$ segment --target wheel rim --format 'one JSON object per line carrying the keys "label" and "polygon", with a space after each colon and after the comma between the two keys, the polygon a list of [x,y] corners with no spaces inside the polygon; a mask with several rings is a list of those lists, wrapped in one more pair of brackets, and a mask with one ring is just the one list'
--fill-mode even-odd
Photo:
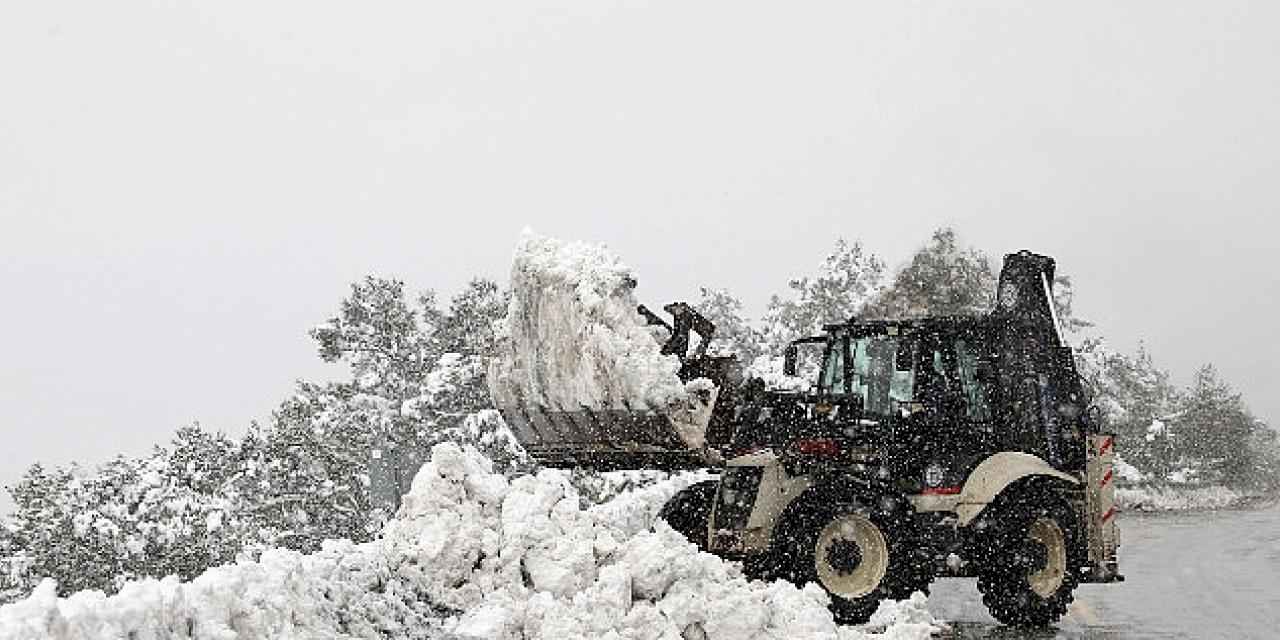
{"label": "wheel rim", "polygon": [[1062,530],[1054,520],[1041,516],[1034,521],[1028,531],[1028,539],[1044,548],[1044,561],[1042,567],[1026,576],[1032,591],[1044,598],[1050,597],[1061,587],[1066,576],[1066,547],[1065,536]]}
{"label": "wheel rim", "polygon": [[815,547],[814,560],[817,576],[824,587],[833,594],[848,599],[853,599],[869,594],[879,586],[887,572],[889,556],[886,538],[879,528],[863,514],[845,514],[834,519],[822,529]]}

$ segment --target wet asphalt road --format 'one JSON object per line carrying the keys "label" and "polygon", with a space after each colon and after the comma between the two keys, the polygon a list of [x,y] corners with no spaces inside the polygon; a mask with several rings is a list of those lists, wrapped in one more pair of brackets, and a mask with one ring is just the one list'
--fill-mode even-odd
{"label": "wet asphalt road", "polygon": [[1075,602],[1055,630],[1033,632],[1002,627],[987,614],[973,580],[946,579],[933,583],[930,610],[953,626],[948,638],[1012,639],[1017,638],[1130,639],[1162,638],[1280,640],[1280,505],[1262,509],[1145,516],[1127,513],[1121,520],[1120,564],[1127,582],[1109,585],[1083,585],[1077,589]]}

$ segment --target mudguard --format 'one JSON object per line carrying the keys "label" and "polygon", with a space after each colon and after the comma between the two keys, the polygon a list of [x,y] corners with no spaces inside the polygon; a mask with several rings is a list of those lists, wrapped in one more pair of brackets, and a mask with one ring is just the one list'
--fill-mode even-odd
{"label": "mudguard", "polygon": [[1037,456],[1020,452],[999,452],[985,459],[970,474],[956,500],[955,510],[959,525],[967,526],[1008,486],[1025,478],[1037,476],[1054,478],[1075,485],[1081,484],[1079,479],[1054,468]]}

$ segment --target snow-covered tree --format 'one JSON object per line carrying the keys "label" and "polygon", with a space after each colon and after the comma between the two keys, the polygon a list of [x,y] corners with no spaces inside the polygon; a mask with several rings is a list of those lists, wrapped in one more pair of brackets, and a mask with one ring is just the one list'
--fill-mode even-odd
{"label": "snow-covered tree", "polygon": [[419,301],[420,310],[411,309],[405,298],[403,281],[368,276],[363,280],[352,285],[350,296],[341,302],[338,315],[313,329],[310,335],[317,341],[321,358],[329,362],[344,362],[349,365],[356,385],[364,391],[386,398],[404,399],[413,395],[418,383],[443,352],[434,332],[440,319],[431,292],[423,294]]}
{"label": "snow-covered tree", "polygon": [[[499,321],[505,314],[507,297],[494,282],[477,278],[451,299],[448,311],[441,311],[432,292],[419,295],[416,307],[410,307],[401,281],[370,276],[352,286],[351,295],[340,303],[339,314],[312,331],[323,360],[350,364],[352,380],[323,386],[300,382],[298,393],[277,411],[266,439],[270,446],[271,472],[293,475],[274,484],[282,493],[270,499],[275,503],[286,501],[296,505],[292,510],[274,510],[279,525],[301,549],[318,544],[324,535],[361,540],[372,534],[382,516],[374,511],[382,501],[369,499],[370,465],[390,474],[396,485],[405,484],[406,477],[434,443],[447,439],[472,444],[493,457],[503,467],[527,463],[500,417],[493,411],[484,378],[486,360],[494,353]],[[377,474],[373,482],[391,481]]]}
{"label": "snow-covered tree", "polygon": [[1092,322],[1076,316],[1074,310],[1074,287],[1071,277],[1059,271],[1055,276],[1053,284],[1053,293],[1055,309],[1064,332],[1069,336],[1080,333],[1084,330],[1094,326]]}
{"label": "snow-covered tree", "polygon": [[715,325],[716,330],[708,352],[713,353],[738,355],[739,361],[749,364],[765,352],[762,333],[743,316],[743,303],[727,289],[701,287],[699,300],[694,306],[701,314]]}
{"label": "snow-covered tree", "polygon": [[30,588],[40,577],[74,573],[77,557],[71,519],[60,503],[60,497],[72,478],[68,469],[47,470],[39,462],[29,467],[17,484],[7,488],[15,504],[10,521],[11,540],[27,559],[27,574],[25,578],[31,581],[23,587]]}
{"label": "snow-covered tree", "polygon": [[1280,489],[1280,434],[1263,420],[1257,420],[1252,431],[1251,441],[1249,445],[1255,456],[1254,474],[1252,479],[1245,479],[1245,483],[1255,488],[1268,490],[1273,493]]}
{"label": "snow-covered tree", "polygon": [[359,401],[351,385],[300,383],[294,395],[282,403],[274,413],[269,428],[250,431],[254,446],[246,448],[245,470],[239,482],[240,492],[256,496],[247,515],[276,545],[312,552],[327,538],[342,538],[365,542],[376,532],[377,515],[373,511],[368,492],[370,455],[374,434],[386,429],[384,410],[375,403]]}
{"label": "snow-covered tree", "polygon": [[1241,395],[1232,389],[1210,364],[1199,369],[1190,388],[1181,389],[1173,383],[1169,372],[1158,367],[1144,345],[1132,356],[1112,351],[1101,339],[1091,338],[1076,347],[1078,366],[1105,428],[1119,435],[1121,456],[1153,482],[1185,482],[1239,486],[1266,486],[1280,482],[1280,453],[1276,452],[1274,432],[1250,413]]}
{"label": "snow-covered tree", "polygon": [[29,573],[25,546],[18,537],[14,525],[6,520],[0,520],[0,605],[21,598],[31,590],[33,577]]}
{"label": "snow-covered tree", "polygon": [[1208,480],[1233,485],[1249,483],[1256,479],[1258,459],[1253,444],[1257,420],[1250,414],[1240,394],[1224,381],[1212,365],[1205,365],[1196,372],[1193,383],[1180,404],[1177,426],[1180,437],[1180,450],[1184,458],[1198,462],[1198,467],[1210,476]]}
{"label": "snow-covered tree", "polygon": [[[935,231],[926,245],[918,250],[881,293],[864,307],[863,316],[879,318],[912,318],[930,316],[985,314],[994,307],[997,292],[998,270],[988,257],[976,248],[962,246],[954,229],[945,227]],[[1060,272],[1055,274],[1053,291],[1055,307],[1064,331],[1074,333],[1092,324],[1074,315],[1073,305],[1074,291],[1071,277]]]}
{"label": "snow-covered tree", "polygon": [[994,307],[997,284],[996,273],[986,255],[974,248],[960,246],[955,231],[949,227],[935,231],[929,243],[915,254],[906,266],[895,275],[891,284],[866,309],[867,315],[883,318],[911,318],[915,317],[982,313]]}
{"label": "snow-covered tree", "polygon": [[507,296],[491,281],[476,278],[451,300],[448,311],[439,310],[431,291],[420,296],[416,310],[406,303],[403,282],[370,276],[352,286],[351,296],[341,302],[339,314],[312,331],[323,360],[348,363],[352,368],[351,392],[338,394],[371,406],[378,405],[386,408],[383,417],[372,420],[376,427],[398,439],[408,439],[424,429],[432,430],[452,426],[439,421],[443,415],[461,416],[491,407],[483,381],[484,360],[494,354],[499,320],[505,315]]}
{"label": "snow-covered tree", "polygon": [[206,431],[196,423],[178,428],[170,444],[169,464],[166,469],[176,483],[187,487],[199,493],[212,495],[223,491],[239,471],[239,444],[222,433]]}
{"label": "snow-covered tree", "polygon": [[472,356],[490,357],[496,353],[498,325],[505,316],[510,296],[501,290],[495,282],[477,277],[468,283],[465,288],[451,299],[448,311],[442,315],[439,321],[438,340],[442,346],[443,351]]}
{"label": "snow-covered tree", "polygon": [[170,450],[158,447],[145,458],[117,457],[91,471],[77,467],[49,472],[35,464],[12,490],[16,510],[9,526],[17,555],[21,555],[29,588],[37,578],[53,577],[63,594],[90,588],[111,592],[124,580],[141,576],[161,577],[174,574],[187,579],[214,565],[232,561],[250,540],[254,531],[242,525],[236,492],[226,490],[237,472],[238,447],[224,436],[205,432],[194,426],[181,429]]}
{"label": "snow-covered tree", "polygon": [[787,343],[797,338],[820,333],[824,325],[844,321],[861,313],[865,304],[879,295],[884,286],[885,266],[883,260],[863,247],[859,242],[850,243],[840,237],[831,253],[824,260],[816,273],[791,280],[788,284],[790,291],[787,297],[773,296],[768,305],[764,319],[764,333],[771,355],[780,354]]}
{"label": "snow-covered tree", "polygon": [[1098,409],[1104,428],[1117,434],[1123,446],[1122,457],[1129,463],[1155,478],[1165,478],[1172,470],[1179,456],[1171,444],[1175,436],[1169,423],[1176,412],[1179,393],[1168,372],[1158,367],[1145,347],[1140,345],[1135,355],[1130,356],[1114,351],[1102,339],[1090,338],[1076,346],[1078,369],[1091,396],[1093,405]]}
{"label": "snow-covered tree", "polygon": [[508,295],[500,290],[496,283],[483,279],[473,279],[465,288],[451,299],[448,311],[443,314],[437,336],[447,355],[436,362],[433,370],[428,375],[425,391],[431,395],[433,406],[443,413],[461,417],[492,407],[484,377],[487,360],[497,354],[497,335],[508,306]]}

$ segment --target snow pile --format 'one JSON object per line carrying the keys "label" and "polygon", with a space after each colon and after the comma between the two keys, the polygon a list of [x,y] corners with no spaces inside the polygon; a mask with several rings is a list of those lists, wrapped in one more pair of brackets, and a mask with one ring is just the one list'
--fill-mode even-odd
{"label": "snow pile", "polygon": [[1156,419],[1147,427],[1145,435],[1145,440],[1148,442],[1153,442],[1159,437],[1169,437],[1169,431],[1165,423],[1162,420]]}
{"label": "snow pile", "polygon": [[181,583],[173,576],[160,580],[149,579],[125,583],[119,593],[109,597],[98,591],[83,591],[66,598],[57,598],[53,580],[45,579],[27,599],[0,608],[0,639],[92,640],[102,638],[162,639],[166,638],[225,639],[320,637],[371,637],[436,638],[442,630],[441,610],[420,599],[414,585],[397,574],[405,559],[380,553],[373,543],[359,546],[346,542],[334,542],[315,554],[305,555],[286,550],[265,551],[260,560],[211,569],[189,583]]}
{"label": "snow pile", "polygon": [[1147,486],[1117,487],[1115,492],[1116,504],[1123,511],[1167,511],[1223,509],[1238,506],[1246,500],[1247,496],[1229,488],[1220,486],[1186,487],[1145,485]]}
{"label": "snow pile", "polygon": [[275,638],[279,637],[508,638],[923,638],[938,630],[920,595],[900,603],[885,603],[867,628],[837,628],[826,609],[827,596],[819,587],[746,581],[736,566],[699,551],[662,522],[651,531],[646,520],[686,478],[676,478],[589,510],[582,510],[565,472],[548,471],[507,481],[478,453],[441,443],[418,475],[396,519],[388,524],[382,540],[368,544],[332,543],[310,557],[283,551],[267,552],[261,560],[214,569],[185,585],[173,579],[132,582],[114,597],[87,591],[62,600],[55,597],[53,582],[46,582],[27,600],[0,608],[0,638]]}
{"label": "snow pile", "polygon": [[[648,530],[652,527],[661,508],[679,491],[695,483],[714,478],[713,474],[703,471],[691,471],[671,475],[665,478],[652,481],[639,487],[618,495],[600,504],[588,508],[600,521],[605,522],[625,536],[632,536]],[[608,474],[599,474],[605,476],[622,476],[646,472],[625,471]]]}
{"label": "snow pile", "polygon": [[603,247],[582,243],[564,243],[525,231],[516,246],[511,277],[511,299],[508,310],[506,348],[499,377],[527,400],[555,410],[646,408],[662,411],[685,398],[685,389],[676,374],[681,364],[677,358],[660,354],[658,344],[641,323],[633,290],[636,283],[631,270]]}
{"label": "snow pile", "polygon": [[1121,479],[1129,483],[1138,483],[1146,480],[1146,476],[1138,468],[1124,460],[1121,456],[1117,455],[1114,459],[1113,468],[1117,476]]}
{"label": "snow pile", "polygon": [[[826,608],[827,595],[815,585],[802,590],[788,583],[748,582],[735,565],[701,552],[661,522],[651,531],[653,516],[670,495],[696,478],[691,475],[674,477],[584,511],[566,472],[547,470],[508,482],[486,470],[483,459],[450,445],[439,445],[417,478],[397,520],[387,527],[387,541],[417,560],[425,593],[434,601],[464,612],[453,631],[457,636],[476,638],[640,638],[865,637],[854,629],[837,630]],[[935,628],[921,601],[891,605],[883,628],[924,638]]]}

